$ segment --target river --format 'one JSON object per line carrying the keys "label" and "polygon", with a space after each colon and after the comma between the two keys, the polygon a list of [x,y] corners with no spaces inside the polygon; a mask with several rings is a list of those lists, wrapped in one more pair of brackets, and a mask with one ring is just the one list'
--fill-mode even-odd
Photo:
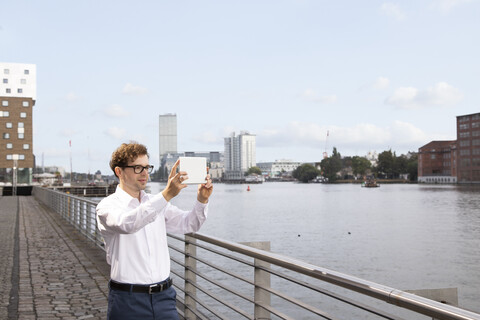
{"label": "river", "polygon": [[[396,184],[385,184],[378,188],[364,188],[355,184],[307,184],[280,182],[250,185],[251,190],[247,192],[247,185],[215,184],[209,207],[209,218],[199,232],[237,242],[252,241],[271,241],[271,251],[299,259],[309,263],[402,290],[448,288],[453,287],[458,288],[459,306],[480,313],[480,186]],[[191,208],[196,192],[196,186],[188,186],[173,200],[174,204],[185,209]],[[161,191],[165,185],[157,183],[149,183],[152,194]]]}

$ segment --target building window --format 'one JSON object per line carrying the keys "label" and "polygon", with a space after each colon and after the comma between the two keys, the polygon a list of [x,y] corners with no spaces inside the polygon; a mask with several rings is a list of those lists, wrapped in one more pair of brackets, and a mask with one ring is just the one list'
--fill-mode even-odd
{"label": "building window", "polygon": [[10,154],[7,154],[6,157],[7,160],[12,160],[13,158],[14,157]]}
{"label": "building window", "polygon": [[18,128],[24,128],[24,123],[23,122],[19,122],[18,124]]}
{"label": "building window", "polygon": [[23,93],[23,89],[22,88],[18,88],[17,91],[17,93]]}
{"label": "building window", "polygon": [[468,132],[460,132],[460,135],[459,133],[460,138],[468,138],[470,136],[470,132],[466,131]]}
{"label": "building window", "polygon": [[18,158],[20,160],[25,160],[25,155],[21,154],[20,154]]}
{"label": "building window", "polygon": [[12,149],[13,148],[13,144],[11,143],[7,143],[6,146],[7,149]]}
{"label": "building window", "polygon": [[431,159],[436,159],[436,155],[434,154],[432,154],[431,157]]}
{"label": "building window", "polygon": [[22,103],[23,107],[28,107],[29,106],[29,102],[27,101],[23,101]]}
{"label": "building window", "polygon": [[10,133],[3,133],[3,139],[10,139]]}
{"label": "building window", "polygon": [[24,133],[18,133],[18,139],[24,139]]}
{"label": "building window", "polygon": [[24,74],[28,75],[29,74],[29,70],[27,68],[25,71],[24,69]]}
{"label": "building window", "polygon": [[23,144],[23,149],[26,150],[30,149],[30,145],[28,144]]}
{"label": "building window", "polygon": [[4,69],[4,74],[9,74],[9,69]]}
{"label": "building window", "polygon": [[3,78],[3,82],[4,84],[8,84],[8,79],[7,78]]}
{"label": "building window", "polygon": [[13,127],[12,123],[8,122],[6,124],[6,128],[13,128]]}
{"label": "building window", "polygon": [[469,129],[469,124],[467,123],[468,124],[463,124],[459,125],[459,129],[462,130]]}
{"label": "building window", "polygon": [[21,79],[20,82],[22,84],[26,84],[27,83],[26,79]]}
{"label": "building window", "polygon": [[26,118],[27,117],[27,113],[25,112],[21,112],[20,114],[20,118]]}
{"label": "building window", "polygon": [[9,117],[9,111],[0,111],[0,117]]}
{"label": "building window", "polygon": [[479,128],[480,126],[480,122],[473,122],[472,124],[472,128]]}
{"label": "building window", "polygon": [[6,88],[6,93],[11,93],[11,89],[10,88]]}
{"label": "building window", "polygon": [[8,106],[9,104],[9,102],[4,100],[3,102],[2,100],[2,106]]}

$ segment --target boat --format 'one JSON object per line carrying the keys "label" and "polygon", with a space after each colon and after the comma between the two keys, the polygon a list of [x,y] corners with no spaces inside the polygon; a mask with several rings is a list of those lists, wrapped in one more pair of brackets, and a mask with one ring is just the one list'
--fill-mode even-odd
{"label": "boat", "polygon": [[362,183],[362,187],[372,188],[379,187],[381,186],[378,184],[377,184],[376,180],[372,179],[368,179],[366,180]]}

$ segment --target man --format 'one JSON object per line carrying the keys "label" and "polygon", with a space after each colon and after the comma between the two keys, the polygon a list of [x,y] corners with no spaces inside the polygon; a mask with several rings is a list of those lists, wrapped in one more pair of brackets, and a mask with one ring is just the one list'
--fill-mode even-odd
{"label": "man", "polygon": [[122,144],[112,155],[110,166],[120,181],[115,193],[102,200],[96,207],[98,227],[104,239],[107,261],[111,266],[111,279],[109,283],[108,312],[107,319],[179,319],[176,307],[176,294],[170,278],[170,259],[168,250],[166,232],[181,233],[197,232],[206,219],[209,199],[213,188],[209,175],[207,175],[207,182],[198,186],[197,199],[191,211],[183,211],[168,202],[187,186],[181,182],[188,179],[187,172],[181,171],[177,173],[178,161],[173,166],[165,189],[160,194],[150,195],[144,192],[152,168],[149,164],[149,156],[146,146],[133,142],[128,144]]}

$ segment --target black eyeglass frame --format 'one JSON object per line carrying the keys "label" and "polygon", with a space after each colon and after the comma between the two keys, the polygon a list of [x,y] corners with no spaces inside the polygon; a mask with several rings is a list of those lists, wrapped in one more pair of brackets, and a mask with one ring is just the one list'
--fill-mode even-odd
{"label": "black eyeglass frame", "polygon": [[[140,174],[146,169],[149,174],[153,172],[154,166],[152,165],[143,166],[139,165],[133,165],[131,166],[121,166],[121,168],[132,168],[135,174]],[[138,171],[139,170],[141,171]]]}

